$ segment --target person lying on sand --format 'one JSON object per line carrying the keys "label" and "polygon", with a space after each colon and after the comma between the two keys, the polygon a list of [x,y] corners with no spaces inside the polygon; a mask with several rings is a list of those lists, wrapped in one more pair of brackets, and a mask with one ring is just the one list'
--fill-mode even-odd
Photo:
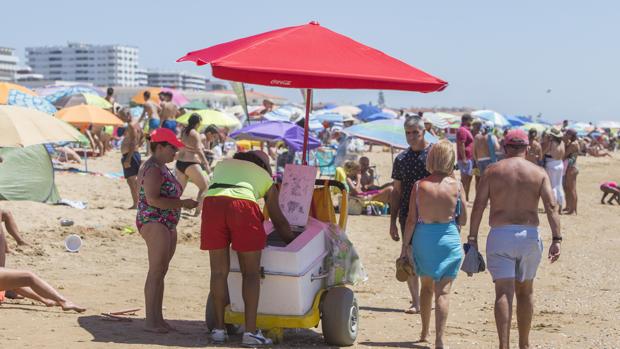
{"label": "person lying on sand", "polygon": [[17,294],[41,302],[49,307],[55,306],[59,306],[65,311],[74,311],[78,313],[84,312],[86,308],[80,306],[67,299],[57,292],[55,289],[42,279],[30,271],[9,269],[0,267],[0,291],[14,290]]}

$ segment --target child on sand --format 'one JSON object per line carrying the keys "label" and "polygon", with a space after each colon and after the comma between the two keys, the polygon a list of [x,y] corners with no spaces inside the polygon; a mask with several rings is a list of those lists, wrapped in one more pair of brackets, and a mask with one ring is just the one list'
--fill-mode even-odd
{"label": "child on sand", "polygon": [[607,203],[613,205],[613,200],[615,199],[618,204],[620,204],[620,188],[616,182],[610,181],[608,181],[601,184],[600,189],[603,193],[603,195],[601,199],[601,204],[605,204],[605,198],[609,195],[611,194],[611,198],[607,201]]}

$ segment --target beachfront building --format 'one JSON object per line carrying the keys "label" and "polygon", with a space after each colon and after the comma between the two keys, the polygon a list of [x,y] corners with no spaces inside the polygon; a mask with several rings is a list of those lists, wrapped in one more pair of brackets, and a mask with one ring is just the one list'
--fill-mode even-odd
{"label": "beachfront building", "polygon": [[205,76],[184,72],[168,71],[150,70],[147,72],[148,80],[148,86],[157,87],[165,87],[186,90],[193,90],[206,91],[206,80]]}
{"label": "beachfront building", "polygon": [[16,77],[16,73],[18,69],[19,58],[14,55],[15,51],[14,49],[5,47],[0,47],[0,82],[10,82],[15,81]]}
{"label": "beachfront building", "polygon": [[139,51],[137,47],[122,45],[94,45],[82,43],[70,43],[65,46],[26,47],[26,54],[27,63],[35,73],[44,75],[46,80],[58,80],[73,81],[101,86],[124,86],[129,87],[140,86],[139,65]]}
{"label": "beachfront building", "polygon": [[138,68],[137,70],[136,68],[136,86],[140,87],[144,86],[148,86],[148,75],[147,70],[142,68]]}

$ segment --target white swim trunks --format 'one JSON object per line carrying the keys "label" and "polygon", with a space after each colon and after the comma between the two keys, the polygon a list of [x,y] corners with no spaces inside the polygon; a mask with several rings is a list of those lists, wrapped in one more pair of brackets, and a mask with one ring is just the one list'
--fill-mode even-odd
{"label": "white swim trunks", "polygon": [[518,225],[508,225],[504,226],[492,228],[487,239],[486,250],[487,262],[487,266],[494,282],[499,279],[514,279],[520,282],[534,279],[542,257],[543,245],[538,231],[538,227]]}

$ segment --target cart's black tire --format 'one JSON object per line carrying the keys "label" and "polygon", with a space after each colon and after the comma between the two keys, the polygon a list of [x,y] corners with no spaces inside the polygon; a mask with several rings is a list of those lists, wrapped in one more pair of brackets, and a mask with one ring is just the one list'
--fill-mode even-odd
{"label": "cart's black tire", "polygon": [[335,287],[327,291],[323,299],[321,308],[322,312],[321,320],[323,336],[327,344],[339,346],[348,346],[353,345],[358,335],[359,313],[358,305],[353,291],[345,287]]}
{"label": "cart's black tire", "polygon": [[[210,291],[209,292],[205,309],[205,321],[206,325],[209,330],[215,328],[215,324],[216,322],[215,318],[214,303],[213,298]],[[239,328],[237,325],[231,324],[226,324],[227,333],[230,335],[236,334]]]}

